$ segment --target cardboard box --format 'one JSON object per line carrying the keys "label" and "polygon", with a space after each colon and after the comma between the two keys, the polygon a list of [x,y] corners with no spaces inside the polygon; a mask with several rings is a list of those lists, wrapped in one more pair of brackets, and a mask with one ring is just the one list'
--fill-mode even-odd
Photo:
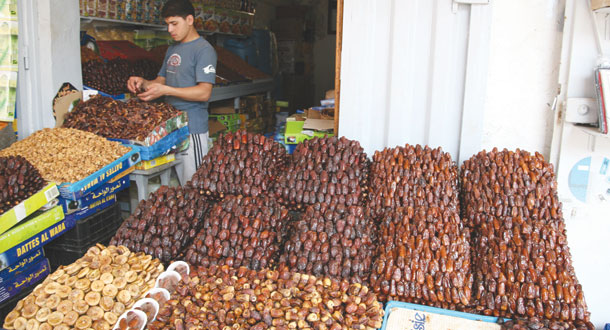
{"label": "cardboard box", "polygon": [[497,318],[472,314],[437,308],[394,301],[390,301],[385,308],[384,321],[381,330],[425,329],[428,330],[501,330],[501,325],[497,323]]}
{"label": "cardboard box", "polygon": [[[187,125],[182,128],[175,130],[168,134],[162,137],[161,139],[150,146],[142,146],[129,144],[125,144],[126,146],[130,146],[134,148],[138,148],[140,154],[141,160],[151,160],[168,153],[173,150],[177,149],[176,147],[185,140],[189,138],[189,130]],[[114,139],[109,139],[121,142],[126,140]],[[159,136],[166,133],[167,132],[160,132]]]}
{"label": "cardboard box", "polygon": [[0,269],[3,269],[10,265],[14,264],[39,249],[75,226],[76,219],[69,216],[65,219],[40,232],[0,254]]}
{"label": "cardboard box", "polygon": [[23,273],[25,271],[32,266],[44,259],[44,251],[40,248],[29,254],[22,259],[18,261],[11,265],[0,265],[5,267],[0,271],[0,286],[9,281],[19,274]]}
{"label": "cardboard box", "polygon": [[87,207],[72,213],[66,216],[67,222],[74,223],[79,220],[87,217],[101,210],[111,206],[118,201],[115,193],[111,195],[108,195],[96,201]]}
{"label": "cardboard box", "polygon": [[0,215],[0,234],[5,232],[12,227],[33,213],[52,200],[59,196],[59,192],[56,185],[51,183],[27,199],[23,201],[11,209]]}
{"label": "cardboard box", "polygon": [[601,8],[608,7],[610,6],[610,0],[591,0],[591,2],[592,10],[596,10]]}
{"label": "cardboard box", "polygon": [[128,176],[125,176],[120,179],[106,184],[101,187],[97,190],[79,199],[75,200],[66,199],[60,196],[59,202],[63,209],[65,216],[88,208],[108,196],[114,195],[130,186],[130,181]]}
{"label": "cardboard box", "polygon": [[74,183],[63,183],[59,185],[59,190],[62,197],[67,199],[76,200],[100,188],[100,187],[136,164],[141,160],[138,148],[132,146],[132,150],[115,161],[107,165],[90,175],[86,178]]}
{"label": "cardboard box", "polygon": [[48,276],[50,272],[50,267],[48,259],[45,258],[29,268],[21,274],[17,275],[10,281],[1,286],[0,287],[0,303],[5,301],[18,294],[25,289]]}
{"label": "cardboard box", "polygon": [[140,170],[146,170],[169,163],[175,160],[175,154],[169,154],[167,155],[161,156],[156,158],[152,160],[146,160],[139,163],[135,166],[135,169]]}
{"label": "cardboard box", "polygon": [[[285,144],[296,144],[301,143],[306,140],[312,139],[315,137],[328,137],[335,135],[331,132],[324,132],[318,131],[311,129],[303,129],[306,122],[305,120],[300,120],[294,117],[289,117],[286,122],[286,128],[284,136],[284,140]],[[319,127],[326,127],[326,125],[321,125],[320,123]],[[318,126],[315,122],[313,126]],[[333,123],[334,126],[334,120]]]}
{"label": "cardboard box", "polygon": [[210,107],[210,111],[209,114],[212,115],[218,115],[231,114],[235,114],[235,108],[232,106],[223,106],[219,107]]}
{"label": "cardboard box", "polygon": [[0,252],[4,252],[27,240],[64,219],[64,214],[61,206],[56,206],[48,211],[39,214],[36,213],[20,224],[12,228],[0,236]]}

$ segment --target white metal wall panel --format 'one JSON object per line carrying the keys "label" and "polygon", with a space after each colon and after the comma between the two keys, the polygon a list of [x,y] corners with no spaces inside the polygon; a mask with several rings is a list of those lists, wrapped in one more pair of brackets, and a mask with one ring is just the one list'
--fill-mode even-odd
{"label": "white metal wall panel", "polygon": [[[341,82],[341,107],[339,127],[339,134],[360,141],[369,156],[376,150],[406,144],[425,144],[435,147],[440,146],[458,160],[464,100],[466,93],[465,87],[471,18],[471,7],[488,5],[460,5],[454,8],[452,0],[385,0],[379,1],[351,0],[345,2]],[[467,120],[481,119],[482,105],[467,116]],[[482,53],[486,54],[488,49],[483,46]]]}

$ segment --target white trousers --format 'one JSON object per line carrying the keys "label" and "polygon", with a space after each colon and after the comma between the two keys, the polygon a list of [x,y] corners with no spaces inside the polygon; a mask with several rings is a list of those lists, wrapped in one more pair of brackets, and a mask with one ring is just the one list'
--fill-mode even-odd
{"label": "white trousers", "polygon": [[209,132],[201,134],[190,134],[190,141],[188,149],[176,155],[176,157],[182,160],[182,169],[183,167],[181,182],[184,186],[186,182],[191,180],[192,177],[196,170],[200,165],[203,157],[207,154],[208,150],[208,142]]}

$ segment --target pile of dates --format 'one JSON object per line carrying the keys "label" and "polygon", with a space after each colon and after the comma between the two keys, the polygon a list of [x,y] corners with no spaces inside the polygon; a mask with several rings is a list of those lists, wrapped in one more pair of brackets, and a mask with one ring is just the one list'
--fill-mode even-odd
{"label": "pile of dates", "polygon": [[565,322],[559,321],[551,321],[534,317],[530,319],[512,319],[502,323],[501,330],[594,330],[595,328],[593,324],[589,322],[576,322],[573,324]]}
{"label": "pile of dates", "polygon": [[197,234],[193,243],[186,251],[184,259],[192,265],[208,266],[213,265],[228,265],[234,267],[244,266],[254,270],[270,267],[275,260],[285,233],[284,226],[288,216],[288,211],[273,198],[266,195],[260,195],[256,197],[249,197],[228,195],[211,209],[208,215],[203,221],[201,231]]}
{"label": "pile of dates", "polygon": [[330,138],[314,138],[297,145],[287,169],[278,179],[275,189],[275,194],[282,203],[293,210],[301,210],[306,206],[314,203],[343,204],[350,206],[362,205],[366,197],[366,191],[368,175],[368,167],[369,163],[363,149],[357,141],[349,140],[344,137],[338,138],[332,137]]}
{"label": "pile of dates", "polygon": [[370,193],[368,206],[372,215],[381,216],[387,210],[394,210],[400,207],[407,207],[414,208],[435,206],[441,209],[459,209],[458,186],[458,170],[449,153],[443,152],[441,148],[432,149],[427,146],[415,145],[407,145],[403,147],[387,148],[382,151],[376,151],[373,157],[370,176]]}
{"label": "pile of dates", "polygon": [[[461,195],[464,215],[471,216],[482,213],[502,217],[521,217],[531,219],[562,219],[561,206],[557,196],[557,183],[552,164],[545,161],[543,156],[538,153],[532,154],[518,149],[514,152],[506,150],[500,151],[494,148],[491,152],[482,151],[463,163],[461,170],[462,188]],[[469,219],[470,224],[477,225],[476,219]]]}
{"label": "pile of dates", "polygon": [[45,181],[41,176],[38,170],[33,166],[26,159],[21,156],[10,156],[6,157],[0,157],[0,214],[2,214],[37,192],[45,186]]}
{"label": "pile of dates", "polygon": [[457,167],[448,153],[443,152],[440,148],[432,149],[426,147],[406,145],[392,149],[386,149],[375,154],[371,172],[371,194],[369,212],[377,217],[379,225],[379,244],[377,250],[378,257],[372,266],[370,285],[380,296],[392,300],[397,300],[451,309],[469,305],[473,278],[470,268],[470,232],[463,224],[459,215],[459,206],[457,181],[458,177]]}
{"label": "pile of dates", "polygon": [[126,102],[118,101],[108,97],[97,95],[89,99],[88,101],[79,103],[71,112],[67,114],[64,120],[63,127],[73,128],[93,133],[107,138],[124,139],[143,141],[157,126],[178,115],[179,111],[171,105],[166,103],[156,103],[140,101],[137,99],[131,99]]}
{"label": "pile of dates", "polygon": [[285,149],[278,143],[262,135],[249,133],[245,131],[221,135],[203,159],[202,163],[193,176],[190,185],[199,190],[203,194],[214,199],[221,199],[227,195],[242,195],[255,197],[271,189],[276,177],[284,168],[287,158]]}
{"label": "pile of dates", "polygon": [[552,168],[539,154],[532,155],[522,151],[511,152],[506,150],[499,152],[495,149],[488,153],[482,152],[463,164],[462,176],[465,214],[464,220],[472,229],[473,267],[474,271],[473,302],[477,313],[511,318],[515,316],[528,317],[537,317],[553,320],[571,322],[588,322],[590,317],[581,286],[576,278],[567,241],[565,224],[560,213],[561,205],[557,198],[556,185]]}
{"label": "pile of dates", "polygon": [[84,85],[109,94],[116,95],[128,92],[126,83],[130,76],[138,76],[143,77],[148,80],[152,80],[156,78],[161,66],[153,61],[147,60],[143,60],[131,61],[123,59],[114,59],[107,62],[93,61],[83,62],[82,69],[83,83]]}
{"label": "pile of dates", "polygon": [[290,271],[344,279],[360,283],[368,283],[374,250],[374,230],[375,226],[364,214],[363,208],[359,206],[329,205],[325,203],[317,203],[307,207],[306,211],[299,221],[291,224],[287,240],[279,260],[279,270],[287,266]]}
{"label": "pile of dates", "polygon": [[208,202],[195,190],[187,188],[161,186],[158,190],[151,194],[148,199],[140,202],[137,208],[133,213],[121,226],[111,241],[111,245],[123,245],[135,252],[143,252],[160,259],[163,263],[168,263],[177,257],[183,250],[195,237],[202,224],[202,220],[209,207]]}
{"label": "pile of dates", "polygon": [[257,330],[270,329],[327,329],[331,330],[350,329],[373,330],[381,327],[384,313],[382,304],[378,301],[376,295],[365,286],[357,283],[351,284],[345,280],[341,281],[285,271],[262,270],[258,271],[249,270],[243,267],[237,269],[226,266],[211,266],[193,269],[187,279],[179,284],[175,294],[159,312],[156,320],[147,328],[152,330],[163,329],[249,329]]}

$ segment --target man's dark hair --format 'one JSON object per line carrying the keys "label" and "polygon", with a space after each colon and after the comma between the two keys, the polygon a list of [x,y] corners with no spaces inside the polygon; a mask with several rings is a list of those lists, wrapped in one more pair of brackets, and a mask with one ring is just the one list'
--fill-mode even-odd
{"label": "man's dark hair", "polygon": [[163,18],[166,18],[174,16],[179,16],[185,19],[189,15],[195,15],[194,7],[189,0],[168,0],[163,7],[161,13]]}

